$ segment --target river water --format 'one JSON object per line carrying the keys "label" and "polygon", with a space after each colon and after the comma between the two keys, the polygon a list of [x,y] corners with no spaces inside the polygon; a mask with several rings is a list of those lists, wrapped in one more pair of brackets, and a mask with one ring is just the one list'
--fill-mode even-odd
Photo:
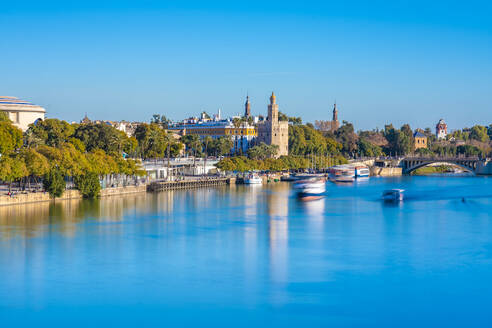
{"label": "river water", "polygon": [[[349,186],[327,185],[327,198],[309,203],[296,200],[289,182],[261,186],[230,186],[206,189],[113,197],[94,201],[65,201],[18,206],[0,207],[0,327],[99,327],[176,327],[180,326],[235,327],[265,326],[282,327],[492,327],[492,179],[483,177],[403,177],[399,178],[373,178]],[[379,198],[383,189],[406,188],[407,200],[398,204],[384,204]]]}

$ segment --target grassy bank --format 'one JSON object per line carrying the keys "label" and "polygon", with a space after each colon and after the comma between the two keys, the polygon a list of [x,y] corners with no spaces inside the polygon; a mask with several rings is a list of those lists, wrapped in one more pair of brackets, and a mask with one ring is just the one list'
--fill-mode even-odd
{"label": "grassy bank", "polygon": [[440,174],[445,173],[452,169],[452,167],[447,165],[441,165],[439,166],[428,166],[422,167],[412,172],[412,175],[421,175]]}

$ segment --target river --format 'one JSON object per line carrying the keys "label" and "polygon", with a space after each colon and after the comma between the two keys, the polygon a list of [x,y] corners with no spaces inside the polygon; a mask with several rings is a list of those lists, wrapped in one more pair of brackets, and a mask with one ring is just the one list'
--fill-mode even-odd
{"label": "river", "polygon": [[[206,189],[110,197],[95,201],[79,200],[0,207],[0,327],[196,327],[258,327],[262,326],[281,327],[492,327],[492,179],[484,177],[423,177],[373,178],[348,186],[329,184],[325,199],[304,203],[295,198],[289,183],[279,183],[262,186],[229,186]],[[381,191],[390,188],[406,188],[406,201],[396,204],[385,204],[380,201]]]}

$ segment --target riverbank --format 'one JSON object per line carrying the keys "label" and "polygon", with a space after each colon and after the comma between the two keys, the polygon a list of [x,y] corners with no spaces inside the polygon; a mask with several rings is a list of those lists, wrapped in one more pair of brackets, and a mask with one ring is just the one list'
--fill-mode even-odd
{"label": "riverbank", "polygon": [[[0,195],[0,206],[16,205],[23,204],[42,202],[61,200],[79,199],[83,197],[82,196],[79,191],[74,189],[75,190],[66,190],[60,198],[56,198],[55,200],[51,199],[49,193],[45,192],[25,193],[18,193],[12,196]],[[112,188],[106,188],[101,190],[100,197],[105,197],[135,193],[146,192],[147,185],[142,185],[138,186],[132,186]]]}

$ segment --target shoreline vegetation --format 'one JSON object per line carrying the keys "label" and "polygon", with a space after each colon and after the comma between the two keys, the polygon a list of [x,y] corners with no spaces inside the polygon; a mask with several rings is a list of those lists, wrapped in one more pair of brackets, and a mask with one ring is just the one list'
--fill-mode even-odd
{"label": "shoreline vegetation", "polygon": [[[150,123],[136,123],[136,127],[130,136],[105,122],[92,122],[86,118],[80,123],[71,123],[53,118],[31,124],[24,133],[12,123],[4,112],[0,112],[0,181],[7,185],[10,196],[13,186],[22,191],[48,191],[52,198],[60,197],[66,189],[78,189],[85,198],[97,198],[103,186],[135,185],[146,172],[142,169],[141,160],[189,156],[206,158],[211,156],[224,158],[215,166],[222,171],[278,171],[314,168],[322,168],[345,163],[351,158],[389,156],[414,154],[426,156],[492,156],[492,126],[475,126],[470,129],[463,129],[449,134],[446,140],[437,140],[429,128],[420,131],[428,138],[428,147],[415,150],[414,132],[407,123],[399,129],[390,124],[385,126],[383,130],[361,131],[355,132],[353,125],[345,120],[336,131],[325,131],[323,121],[317,121],[316,126],[310,123],[303,124],[302,119],[279,113],[279,120],[289,121],[288,142],[290,155],[277,158],[278,146],[261,143],[249,148],[247,152],[230,153],[234,142],[226,136],[215,138],[190,134],[181,136],[166,130],[170,121],[164,116],[154,115]],[[420,169],[416,174],[441,173],[442,168],[430,168]]]}

